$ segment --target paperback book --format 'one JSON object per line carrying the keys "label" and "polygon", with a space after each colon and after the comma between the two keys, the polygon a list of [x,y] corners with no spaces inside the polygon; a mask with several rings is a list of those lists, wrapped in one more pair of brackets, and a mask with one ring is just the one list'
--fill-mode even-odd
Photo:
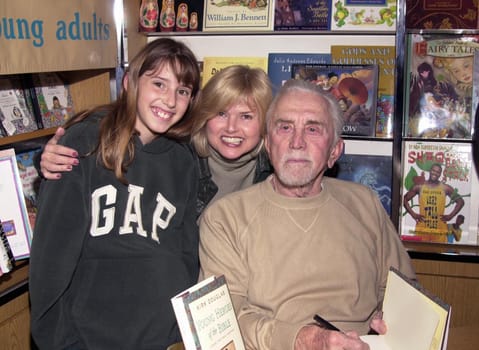
{"label": "paperback book", "polygon": [[5,136],[9,136],[34,131],[38,129],[38,126],[33,111],[32,101],[29,90],[25,88],[22,78],[16,77],[2,77],[0,80],[0,117],[1,125],[4,131]]}
{"label": "paperback book", "polygon": [[454,34],[409,34],[408,39],[408,51],[409,55],[406,65],[406,83],[407,89],[405,95],[405,119],[404,132],[406,137],[471,139],[472,122],[477,104],[477,99],[479,80],[479,67],[474,57],[479,48],[479,36]]}
{"label": "paperback book", "polygon": [[12,149],[0,150],[0,220],[14,257],[17,260],[29,257],[32,233],[22,188],[22,184],[20,178],[16,160],[15,151]]}
{"label": "paperback book", "polygon": [[410,0],[406,0],[406,14],[405,18],[406,24],[406,28],[411,29],[478,29],[478,0],[447,1],[441,0],[430,0],[424,1]]}
{"label": "paperback book", "polygon": [[41,154],[43,148],[37,148],[22,152],[16,154],[16,159],[24,196],[29,219],[31,227],[34,228],[37,211],[37,200],[41,179],[41,178],[34,164],[34,159]]}
{"label": "paperback book", "polygon": [[331,63],[331,55],[328,53],[269,53],[268,55],[267,72],[273,86],[274,93],[276,93],[286,80],[291,79],[292,71],[292,64],[326,64]]}
{"label": "paperback book", "polygon": [[173,297],[171,300],[186,350],[244,350],[245,348],[225,277],[222,275],[217,277],[212,276]]}
{"label": "paperback book", "polygon": [[307,30],[330,30],[330,22],[331,0],[305,0],[301,1],[289,0],[275,0],[274,31]]}
{"label": "paperback book", "polygon": [[395,105],[395,46],[369,46],[331,45],[331,63],[336,64],[374,64],[378,66],[378,81],[377,96],[376,119],[376,137],[389,138],[393,137],[393,124]]}
{"label": "paperback book", "polygon": [[204,11],[203,32],[222,31],[273,31],[274,17],[273,6],[274,8],[274,0],[238,1],[240,0],[204,0]]}
{"label": "paperback book", "polygon": [[331,14],[331,31],[396,31],[397,9],[397,0],[332,0],[333,4]]}
{"label": "paperback book", "polygon": [[375,136],[376,113],[376,97],[378,78],[378,72],[377,65],[341,65],[327,64],[321,65],[293,64],[292,69],[292,78],[310,81],[336,97],[342,111],[344,120],[343,135],[369,136],[371,137]]}
{"label": "paperback book", "polygon": [[401,236],[402,240],[452,244],[478,245],[478,221],[479,199],[478,181],[472,159],[470,143],[463,143],[431,141],[405,141],[403,154],[401,224]]}
{"label": "paperback book", "polygon": [[345,145],[344,152],[336,163],[335,174],[337,178],[362,184],[367,186],[375,192],[387,213],[391,216],[392,186],[392,143],[384,141],[345,140]]}
{"label": "paperback book", "polygon": [[35,103],[36,111],[40,118],[43,128],[49,128],[63,125],[74,113],[74,109],[72,97],[70,91],[69,85],[62,80],[58,74],[54,73],[37,73],[32,75],[32,85],[31,89],[33,98]]}
{"label": "paperback book", "polygon": [[268,57],[235,57],[231,56],[221,57],[213,57],[207,56],[203,58],[202,69],[202,88],[207,83],[212,76],[224,68],[233,65],[246,65],[253,68],[260,68],[267,72],[268,66]]}

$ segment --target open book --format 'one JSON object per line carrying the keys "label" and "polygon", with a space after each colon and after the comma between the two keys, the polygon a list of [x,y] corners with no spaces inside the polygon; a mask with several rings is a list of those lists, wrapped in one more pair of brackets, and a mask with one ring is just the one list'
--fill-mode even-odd
{"label": "open book", "polygon": [[362,340],[369,344],[371,350],[445,350],[447,346],[447,340],[451,311],[451,307],[425,290],[418,284],[409,280],[392,267],[389,272],[383,305],[383,318],[388,328],[387,334],[381,335],[371,335],[361,336]]}
{"label": "open book", "polygon": [[186,350],[245,350],[245,348],[238,323],[224,275],[218,277],[212,276],[173,297],[171,300]]}

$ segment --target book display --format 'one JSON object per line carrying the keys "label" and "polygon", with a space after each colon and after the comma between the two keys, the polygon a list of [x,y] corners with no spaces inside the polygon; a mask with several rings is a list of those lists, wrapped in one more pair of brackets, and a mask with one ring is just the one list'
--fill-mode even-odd
{"label": "book display", "polygon": [[274,30],[277,31],[304,30],[329,30],[330,24],[331,0],[308,0],[304,1],[284,0],[275,0],[274,15]]}
{"label": "book display", "polygon": [[376,101],[378,77],[377,65],[339,65],[327,64],[321,65],[293,64],[292,69],[292,78],[296,79],[307,80],[321,87],[322,89],[331,93],[335,96],[343,113],[344,124],[343,129],[343,135],[368,136],[375,136],[376,114]]}
{"label": "book display", "polygon": [[24,80],[20,77],[13,76],[9,77],[0,77],[0,123],[4,136],[10,136],[33,131],[39,129],[34,115],[32,101],[29,89],[26,90]]}
{"label": "book display", "polygon": [[406,102],[404,134],[409,137],[438,138],[471,139],[472,123],[477,104],[477,89],[479,82],[479,67],[475,66],[475,53],[479,48],[479,36],[471,35],[443,34],[408,34],[408,61],[406,65],[406,84],[409,88],[409,93],[406,94]]}
{"label": "book display", "polygon": [[266,57],[233,57],[229,56],[223,57],[212,57],[208,56],[203,58],[202,71],[202,79],[201,86],[203,87],[215,73],[228,66],[235,65],[245,65],[249,66],[253,68],[260,68],[267,72],[268,61]]}

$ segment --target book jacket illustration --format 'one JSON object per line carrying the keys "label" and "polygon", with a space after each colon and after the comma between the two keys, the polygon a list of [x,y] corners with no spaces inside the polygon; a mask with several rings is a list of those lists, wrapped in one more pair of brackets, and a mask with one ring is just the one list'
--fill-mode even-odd
{"label": "book jacket illustration", "polygon": [[435,138],[471,139],[472,123],[477,103],[477,86],[479,82],[479,70],[475,65],[474,57],[479,47],[479,36],[447,34],[409,34],[408,39],[408,47],[409,57],[406,66],[406,75],[408,91],[405,95],[406,99],[404,133],[410,137]]}
{"label": "book jacket illustration", "polygon": [[214,276],[202,281],[172,298],[171,300],[182,336],[184,345],[186,350],[245,350],[245,347],[235,313],[229,291],[224,275],[216,277]]}
{"label": "book jacket illustration", "polygon": [[478,29],[478,10],[479,0],[474,0],[449,1],[439,0],[429,0],[425,1],[411,0],[406,0],[406,28],[413,29]]}
{"label": "book jacket illustration", "polygon": [[379,73],[378,78],[376,118],[376,137],[389,138],[393,137],[393,123],[395,104],[395,46],[372,46],[331,45],[331,63],[336,64],[377,64]]}
{"label": "book jacket illustration", "polygon": [[401,236],[403,240],[455,244],[465,244],[476,245],[478,232],[477,228],[478,220],[478,182],[471,155],[471,144],[463,143],[424,141],[406,141],[404,145],[404,153],[402,183]]}
{"label": "book jacket illustration", "polygon": [[293,64],[292,68],[292,78],[310,81],[325,90],[333,94],[337,99],[343,114],[344,121],[343,132],[344,135],[370,136],[375,136],[376,110],[376,100],[378,76],[378,72],[377,65],[335,65],[331,64],[319,65]]}
{"label": "book jacket illustration", "polygon": [[292,69],[292,64],[326,64],[331,63],[331,55],[328,53],[269,53],[268,56],[267,71],[275,92],[283,85],[285,81],[291,79]]}
{"label": "book jacket illustration", "polygon": [[396,31],[397,9],[397,4],[396,0],[332,0],[331,21],[331,31],[338,31],[343,30],[350,31]]}
{"label": "book jacket illustration", "polygon": [[69,86],[63,82],[59,75],[55,73],[38,73],[33,75],[33,90],[36,96],[36,100],[38,105],[42,123],[44,128],[49,128],[63,125],[74,113],[72,97],[70,93]]}
{"label": "book jacket illustration", "polygon": [[25,88],[21,78],[15,77],[6,77],[4,78],[0,78],[0,117],[1,125],[4,130],[5,136],[9,136],[33,131],[39,129],[33,112],[32,102],[29,90]]}
{"label": "book jacket illustration", "polygon": [[330,22],[331,0],[305,0],[301,1],[289,0],[275,0],[274,29],[275,31],[288,30],[330,30]]}
{"label": "book jacket illustration", "polygon": [[274,0],[258,0],[254,1],[242,0],[204,0],[204,13],[203,32],[218,31],[273,31],[274,16],[273,7]]}
{"label": "book jacket illustration", "polygon": [[367,186],[375,192],[387,213],[391,216],[392,186],[392,142],[351,140],[345,140],[345,149],[343,154],[336,163],[335,176],[339,179],[359,183]]}

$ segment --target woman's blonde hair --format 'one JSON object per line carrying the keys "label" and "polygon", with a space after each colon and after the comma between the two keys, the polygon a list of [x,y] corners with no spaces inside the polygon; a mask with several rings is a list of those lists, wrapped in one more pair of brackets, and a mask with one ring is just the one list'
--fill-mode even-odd
{"label": "woman's blonde hair", "polygon": [[[233,104],[243,100],[251,108],[257,110],[261,127],[261,136],[264,137],[266,132],[265,119],[265,115],[268,107],[272,99],[272,90],[270,81],[266,73],[261,68],[252,68],[242,65],[233,65],[223,69],[212,77],[203,88],[198,95],[191,111],[190,128],[191,140],[199,156],[204,157],[209,156],[209,148],[206,133],[206,125],[209,120],[215,117],[218,113],[227,109]],[[258,146],[255,151],[259,153],[262,147]]]}

